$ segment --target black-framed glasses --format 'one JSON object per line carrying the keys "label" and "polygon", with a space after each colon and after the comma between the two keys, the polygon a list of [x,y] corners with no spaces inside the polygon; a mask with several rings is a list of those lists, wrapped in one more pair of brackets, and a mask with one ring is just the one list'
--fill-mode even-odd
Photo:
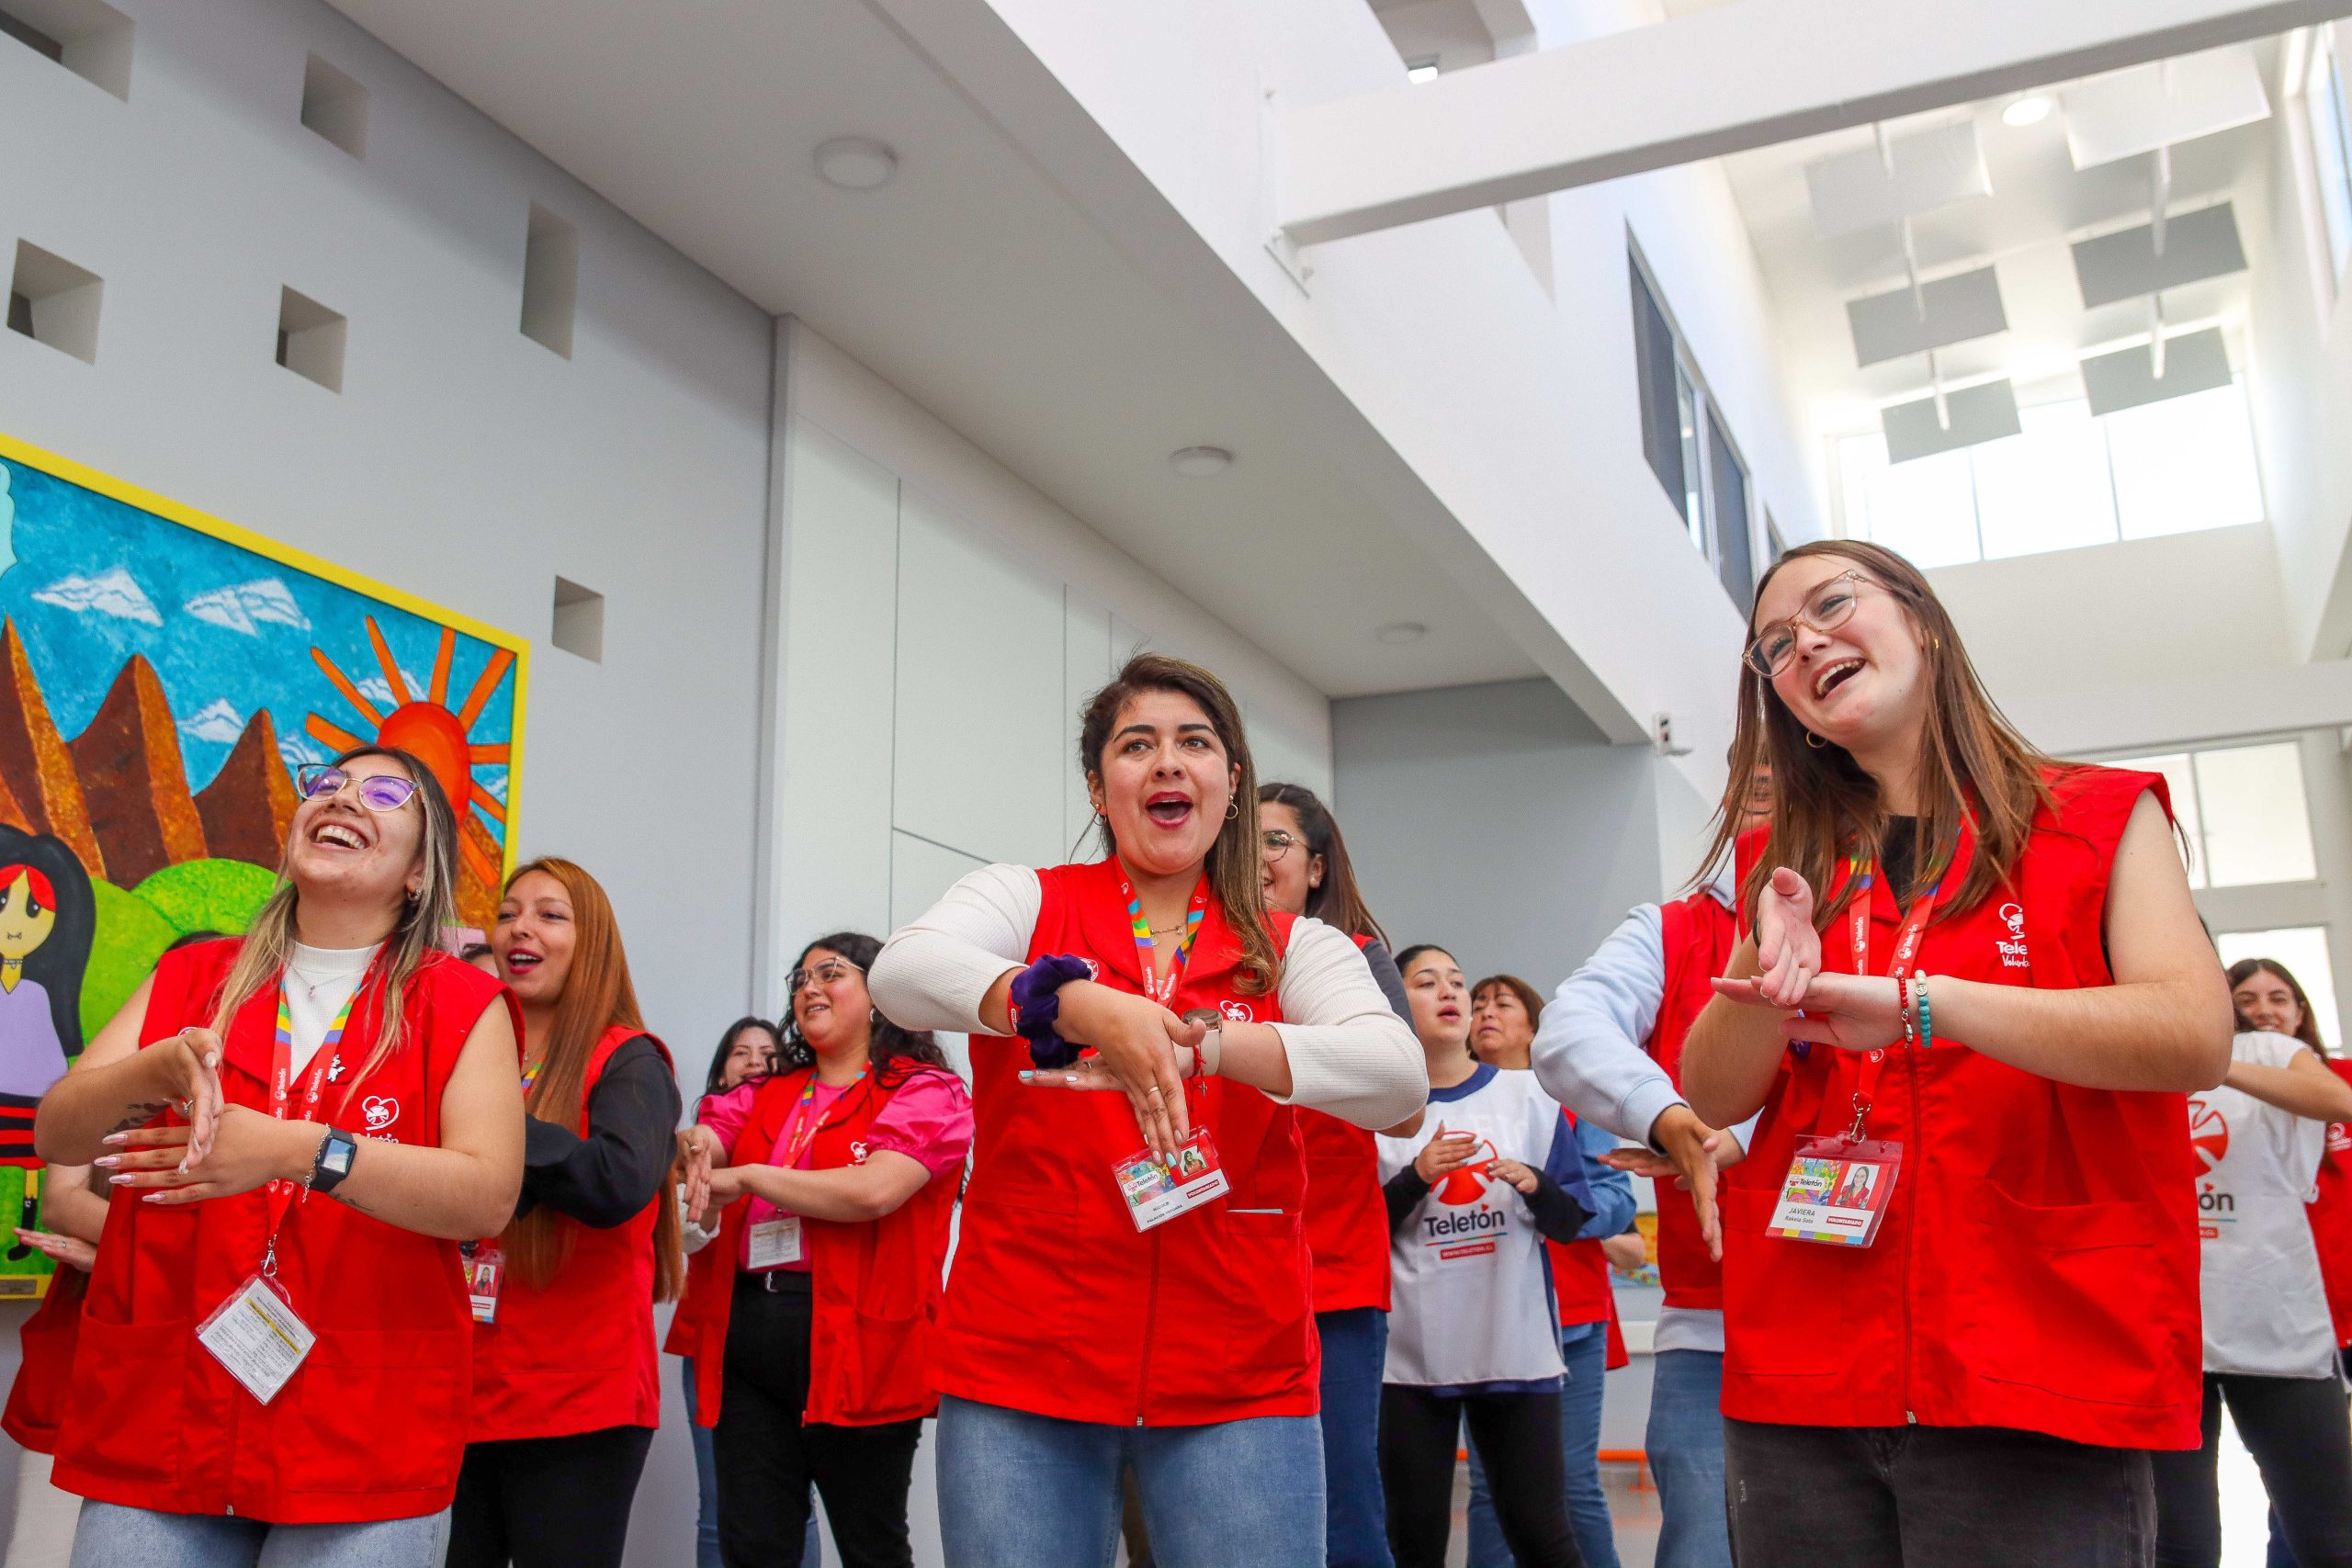
{"label": "black-framed glasses", "polygon": [[844,958],[831,955],[813,965],[796,967],[787,977],[787,996],[795,996],[812,979],[823,987],[835,984],[854,975],[864,975],[862,967]]}
{"label": "black-framed glasses", "polygon": [[411,800],[419,786],[414,780],[392,774],[366,775],[356,779],[344,769],[332,764],[313,763],[300,765],[295,777],[298,795],[306,801],[331,797],[356,781],[358,801],[370,811],[383,813],[398,810]]}
{"label": "black-framed glasses", "polygon": [[1302,844],[1302,839],[1284,830],[1277,829],[1265,830],[1261,834],[1263,858],[1269,863],[1279,862],[1290,850]]}
{"label": "black-framed glasses", "polygon": [[1749,644],[1744,656],[1747,665],[1769,679],[1784,670],[1795,654],[1800,627],[1826,634],[1843,625],[1853,615],[1861,585],[1879,586],[1858,570],[1847,570],[1816,587],[1801,614],[1768,624]]}

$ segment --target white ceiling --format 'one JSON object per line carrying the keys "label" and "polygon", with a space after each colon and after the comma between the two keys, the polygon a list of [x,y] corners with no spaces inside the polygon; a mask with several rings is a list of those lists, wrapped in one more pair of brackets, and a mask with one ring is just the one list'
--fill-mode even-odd
{"label": "white ceiling", "polygon": [[[2084,352],[2147,333],[2150,319],[2143,300],[2084,310],[2067,243],[2086,234],[2145,222],[2150,215],[2152,160],[2136,157],[2077,173],[2068,153],[2063,111],[2055,107],[2039,125],[2018,128],[2001,121],[2007,97],[1888,123],[1894,136],[1973,117],[1985,154],[1993,194],[1942,209],[1914,220],[1922,274],[1932,278],[1996,262],[2010,330],[1940,352],[1946,379],[2011,374],[2024,389],[2069,377]],[[1875,429],[1877,406],[1928,389],[1928,362],[1919,355],[1857,369],[1845,301],[1904,286],[1906,276],[1897,231],[1893,225],[1828,242],[1815,238],[1803,167],[1819,157],[1872,144],[1872,131],[1864,128],[1768,147],[1721,160],[1780,310],[1781,337],[1813,423],[1826,434]],[[2272,127],[2261,123],[2174,147],[2171,211],[2177,213],[2251,191],[2263,176]],[[2164,294],[2166,322],[2243,321],[2248,277],[2243,273]],[[2266,82],[2275,82],[2276,44],[2261,46],[2258,61]],[[1702,9],[1711,0],[1671,0],[1675,9]]]}
{"label": "white ceiling", "polygon": [[[701,0],[686,6],[620,0],[333,0],[340,9],[767,310],[796,314],[1326,693],[1340,696],[1534,675],[1535,663],[1397,528],[1248,369],[1218,358],[1193,323],[893,28],[860,0]],[[847,195],[815,176],[810,152],[822,141],[852,132],[881,139],[899,152],[899,176],[879,193]],[[1239,460],[1224,477],[1188,480],[1170,472],[1170,452],[1203,443],[1231,448]],[[1376,642],[1374,628],[1403,620],[1427,625],[1427,637],[1404,647]]]}

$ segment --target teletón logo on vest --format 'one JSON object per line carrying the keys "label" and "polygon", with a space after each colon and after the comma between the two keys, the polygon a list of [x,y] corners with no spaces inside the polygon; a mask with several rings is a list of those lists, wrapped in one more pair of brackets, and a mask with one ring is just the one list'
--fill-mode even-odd
{"label": "telet\u00f3n logo on vest", "polygon": [[2221,1224],[2234,1223],[2234,1197],[2209,1177],[2227,1156],[2231,1135],[2226,1119],[2219,1109],[2197,1095],[2188,1100],[2189,1138],[2199,1164],[2198,1209],[2200,1239],[2213,1239],[2219,1235]]}
{"label": "telet\u00f3n logo on vest", "polygon": [[2005,967],[2030,968],[2030,959],[2025,934],[2025,912],[2018,903],[2007,903],[1998,911],[1999,918],[2008,932],[2007,940],[1996,939],[1996,945]]}
{"label": "telet\u00f3n logo on vest", "polygon": [[1432,1194],[1438,1204],[1456,1212],[1423,1215],[1424,1246],[1437,1247],[1440,1260],[1490,1254],[1496,1250],[1494,1239],[1509,1232],[1509,1215],[1502,1206],[1486,1201],[1493,1159],[1500,1156],[1490,1140],[1482,1140],[1488,1157],[1456,1168],[1441,1179]]}

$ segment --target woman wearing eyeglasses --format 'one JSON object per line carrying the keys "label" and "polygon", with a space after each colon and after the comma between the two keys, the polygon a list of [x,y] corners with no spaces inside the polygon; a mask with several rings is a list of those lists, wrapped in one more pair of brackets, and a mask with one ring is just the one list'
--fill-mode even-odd
{"label": "woman wearing eyeglasses", "polygon": [[300,772],[278,887],[243,937],[171,952],[42,1102],[35,1135],[48,1162],[96,1165],[112,1184],[111,1206],[88,1289],[70,1402],[58,1440],[56,1483],[85,1497],[74,1561],[89,1568],[136,1562],[424,1568],[442,1555],[466,1429],[471,1326],[457,1244],[503,1224],[520,1185],[523,1137],[514,1064],[520,1021],[498,983],[437,948],[455,914],[456,820],[432,773],[407,753],[368,746]]}
{"label": "woman wearing eyeglasses", "polygon": [[[1374,1133],[1318,1111],[1297,1112],[1308,1178],[1304,1210],[1313,1268],[1314,1307],[1322,1359],[1320,1384],[1329,1568],[1388,1568],[1391,1563],[1379,1467],[1377,1427],[1391,1296],[1388,1235]],[[1304,785],[1272,782],[1258,788],[1267,908],[1319,920],[1354,940],[1392,1009],[1409,1025],[1412,1019],[1403,983],[1380,927],[1363,903],[1338,823],[1317,796]]]}
{"label": "woman wearing eyeglasses", "polygon": [[[2197,1447],[2199,1401],[2199,1246],[2186,1093],[2219,1084],[2231,1061],[2230,997],[2189,896],[2158,775],[2053,762],[2008,728],[1980,687],[1949,616],[1915,568],[1875,545],[1830,540],[1790,551],[1760,584],[1739,708],[1733,775],[1770,763],[1777,798],[1770,821],[1738,840],[1743,897],[1753,928],[1687,1039],[1681,1070],[1693,1111],[1717,1127],[1765,1111],[1749,1155],[1724,1175],[1725,1444],[1732,1544],[1741,1566],[2057,1562],[2100,1568],[2146,1563],[2154,1518],[2150,1451]],[[1826,1201],[1867,1166],[1872,1201],[1843,1209]]]}
{"label": "woman wearing eyeglasses", "polygon": [[717,1241],[695,1255],[687,1301],[679,1313],[698,1369],[697,1419],[714,1427],[721,1558],[731,1568],[787,1568],[803,1562],[811,1483],[821,1495],[844,1568],[906,1568],[913,1562],[906,1508],[922,1418],[938,1407],[926,1375],[951,1219],[973,1124],[969,1096],[931,1035],[904,1031],[874,1010],[865,976],[882,944],[868,935],[842,931],[807,947],[788,981],[792,1010],[782,1072],[707,1101],[689,1144],[709,1159]]}
{"label": "woman wearing eyeglasses", "polygon": [[[870,977],[876,1001],[901,1024],[969,1032],[976,1086],[974,1171],[932,1366],[942,1398],[938,1466],[942,1535],[950,1568],[1092,1568],[1107,1562],[1117,1524],[1121,1465],[1133,1464],[1155,1561],[1164,1568],[1320,1562],[1325,1531],[1317,1354],[1301,1200],[1306,1175],[1293,1105],[1318,1108],[1363,1125],[1391,1125],[1417,1111],[1427,1089],[1419,1049],[1350,939],[1327,926],[1265,909],[1256,784],[1237,704],[1211,672],[1174,658],[1139,654],[1083,710],[1079,760],[1103,828],[1104,859],[1040,871],[1001,864],[973,873],[887,945]],[[1216,1168],[1180,1190],[1174,1173],[1186,1148]]]}
{"label": "woman wearing eyeglasses", "polygon": [[660,1415],[652,1305],[677,1298],[684,1277],[678,1205],[667,1190],[682,1103],[667,1047],[645,1031],[616,915],[600,884],[574,862],[543,856],[509,876],[491,939],[502,973],[520,1004],[525,1027],[521,1076],[528,1115],[521,1201],[503,1227],[472,1251],[469,1276],[478,1326],[467,1453],[454,1511],[449,1568],[575,1568],[620,1562],[636,1487]]}

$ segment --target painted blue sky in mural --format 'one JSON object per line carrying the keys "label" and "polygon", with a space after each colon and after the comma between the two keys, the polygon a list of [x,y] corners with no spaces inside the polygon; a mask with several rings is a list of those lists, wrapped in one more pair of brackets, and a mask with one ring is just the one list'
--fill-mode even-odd
{"label": "painted blue sky in mural", "polygon": [[[440,624],[30,468],[0,457],[0,613],[15,624],[61,734],[71,739],[88,725],[119,670],[132,654],[143,655],[158,672],[175,720],[191,791],[209,784],[256,709],[267,707],[288,767],[330,754],[304,728],[311,713],[365,738],[374,727],[350,705],[311,656],[317,647],[386,713],[392,702],[365,625],[374,615],[415,697],[425,694],[441,634]],[[449,677],[448,705],[459,706],[497,649],[459,631]],[[474,744],[511,741],[515,681],[510,670],[470,728]],[[504,800],[507,769],[481,764],[472,774],[488,794]],[[477,819],[502,840],[503,829],[476,812]]]}

